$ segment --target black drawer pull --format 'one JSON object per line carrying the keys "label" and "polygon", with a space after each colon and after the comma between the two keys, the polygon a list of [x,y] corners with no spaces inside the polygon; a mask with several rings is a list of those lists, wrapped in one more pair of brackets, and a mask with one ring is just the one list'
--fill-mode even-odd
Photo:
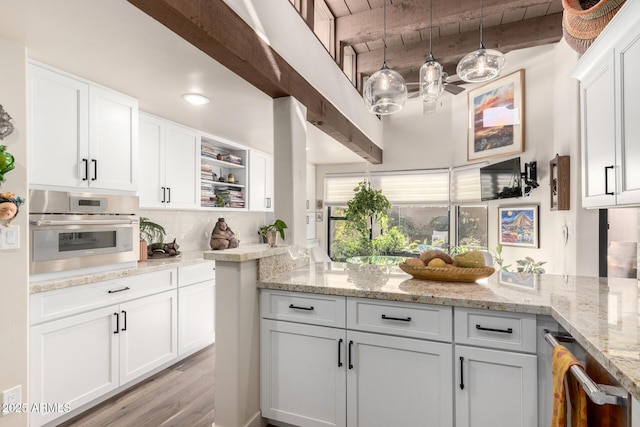
{"label": "black drawer pull", "polygon": [[479,324],[476,324],[476,329],[478,330],[496,332],[502,333],[506,333],[510,334],[513,333],[513,332],[512,328],[504,329],[498,329],[481,327]]}
{"label": "black drawer pull", "polygon": [[314,308],[313,306],[307,307],[295,306],[292,304],[290,304],[289,307],[291,309],[295,309],[311,311],[315,309]]}
{"label": "black drawer pull", "polygon": [[122,327],[121,331],[126,331],[127,329],[127,312],[123,310],[121,312],[123,315],[123,329]]}
{"label": "black drawer pull", "polygon": [[84,176],[82,179],[82,181],[87,181],[89,172],[88,171],[89,166],[88,165],[88,159],[84,158],[83,157],[82,161],[84,164]]}
{"label": "black drawer pull", "polygon": [[461,357],[459,358],[460,362],[460,382],[459,386],[462,391],[464,388],[463,373],[463,369],[464,357]]}
{"label": "black drawer pull", "polygon": [[349,342],[348,349],[348,369],[353,369],[352,358],[352,347],[354,343],[351,339]]}
{"label": "black drawer pull", "polygon": [[411,321],[411,317],[402,318],[392,317],[382,314],[381,317],[382,319],[389,320],[403,321],[407,322]]}
{"label": "black drawer pull", "polygon": [[120,289],[114,290],[109,290],[108,293],[115,293],[124,291],[129,290],[131,289],[129,287],[125,287]]}
{"label": "black drawer pull", "polygon": [[338,344],[338,367],[342,367],[343,365],[343,363],[341,361],[341,347],[343,340],[344,339],[339,339]]}

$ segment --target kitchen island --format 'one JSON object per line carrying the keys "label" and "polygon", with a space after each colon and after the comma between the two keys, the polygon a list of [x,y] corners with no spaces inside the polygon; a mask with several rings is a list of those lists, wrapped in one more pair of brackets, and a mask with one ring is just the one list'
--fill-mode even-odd
{"label": "kitchen island", "polygon": [[435,282],[414,279],[397,268],[364,266],[336,263],[320,263],[260,278],[258,287],[264,289],[426,304],[551,316],[564,328],[636,399],[640,399],[640,321],[638,299],[638,279],[628,279],[543,275],[527,277],[511,273],[497,272],[487,279],[474,283]]}

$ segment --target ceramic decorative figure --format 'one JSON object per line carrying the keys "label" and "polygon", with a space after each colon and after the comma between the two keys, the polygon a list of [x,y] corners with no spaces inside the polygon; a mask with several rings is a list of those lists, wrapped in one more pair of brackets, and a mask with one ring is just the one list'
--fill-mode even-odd
{"label": "ceramic decorative figure", "polygon": [[14,157],[9,153],[5,151],[7,147],[3,145],[0,145],[0,182],[5,182],[4,174],[14,169]]}
{"label": "ceramic decorative figure", "polygon": [[13,132],[14,128],[13,124],[11,122],[12,118],[4,109],[2,105],[0,105],[0,140],[2,140]]}
{"label": "ceramic decorative figure", "polygon": [[0,221],[5,221],[4,225],[8,227],[15,218],[19,211],[19,207],[24,201],[24,199],[20,197],[16,197],[14,193],[10,192],[6,192],[4,193],[0,193]]}
{"label": "ceramic decorative figure", "polygon": [[235,236],[233,232],[228,226],[224,219],[225,218],[219,218],[212,232],[210,242],[210,246],[212,250],[218,250],[229,249],[238,247],[239,242]]}

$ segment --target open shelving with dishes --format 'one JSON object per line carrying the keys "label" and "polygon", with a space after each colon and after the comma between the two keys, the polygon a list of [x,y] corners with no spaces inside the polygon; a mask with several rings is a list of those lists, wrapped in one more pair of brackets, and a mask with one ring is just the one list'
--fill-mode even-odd
{"label": "open shelving with dishes", "polygon": [[200,183],[201,193],[200,206],[206,208],[220,208],[247,209],[247,169],[248,149],[244,147],[221,138],[203,134],[201,138],[201,168]]}

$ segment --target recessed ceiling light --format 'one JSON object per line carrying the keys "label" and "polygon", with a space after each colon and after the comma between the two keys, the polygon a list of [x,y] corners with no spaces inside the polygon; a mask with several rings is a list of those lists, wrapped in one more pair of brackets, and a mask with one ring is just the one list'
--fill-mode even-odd
{"label": "recessed ceiling light", "polygon": [[206,104],[210,102],[209,98],[203,95],[195,93],[188,93],[183,95],[184,99],[192,104],[197,105],[201,105]]}

